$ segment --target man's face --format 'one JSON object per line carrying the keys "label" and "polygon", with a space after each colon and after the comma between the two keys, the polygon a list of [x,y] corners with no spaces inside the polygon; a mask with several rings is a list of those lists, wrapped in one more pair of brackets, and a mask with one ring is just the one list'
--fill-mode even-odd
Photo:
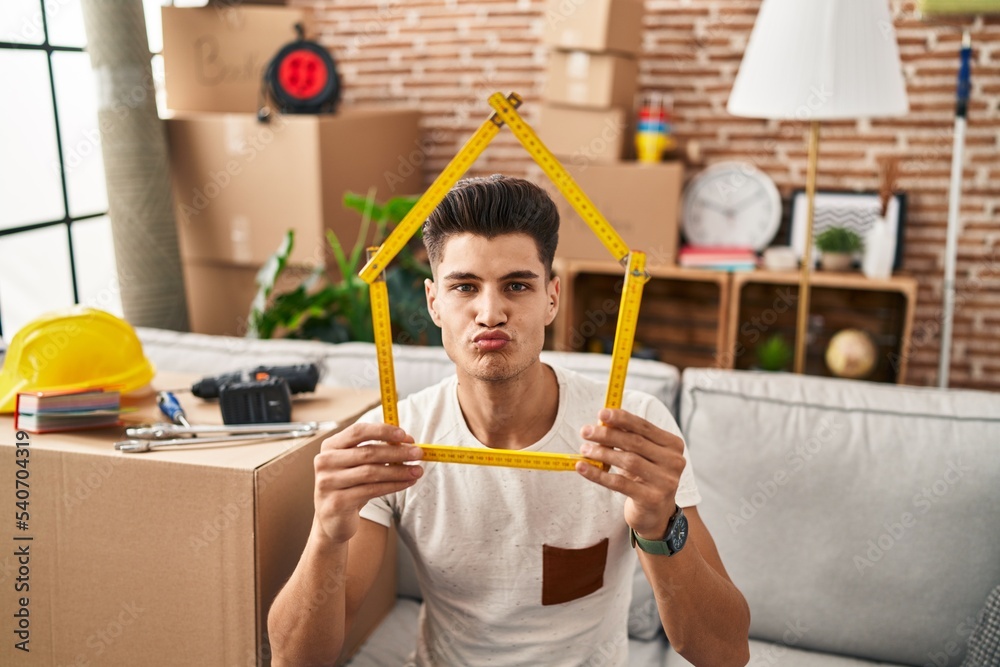
{"label": "man's face", "polygon": [[435,280],[425,283],[428,308],[433,320],[442,330],[443,345],[460,372],[484,381],[504,381],[515,377],[537,362],[544,340],[544,327],[553,321],[558,308],[559,278],[548,279],[534,240],[526,234],[509,234],[490,239],[469,233],[451,237],[445,242],[443,255],[435,270]]}

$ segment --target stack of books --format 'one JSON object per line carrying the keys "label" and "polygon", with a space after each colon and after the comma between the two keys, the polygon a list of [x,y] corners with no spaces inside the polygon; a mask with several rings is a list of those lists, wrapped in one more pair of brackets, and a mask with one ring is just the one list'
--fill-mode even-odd
{"label": "stack of books", "polygon": [[684,267],[726,271],[743,271],[756,269],[758,259],[754,249],[743,247],[715,247],[687,245],[681,248],[679,255],[679,265]]}
{"label": "stack of books", "polygon": [[46,433],[113,426],[119,424],[121,409],[119,392],[100,389],[31,392],[18,394],[15,416],[15,429],[36,433]]}

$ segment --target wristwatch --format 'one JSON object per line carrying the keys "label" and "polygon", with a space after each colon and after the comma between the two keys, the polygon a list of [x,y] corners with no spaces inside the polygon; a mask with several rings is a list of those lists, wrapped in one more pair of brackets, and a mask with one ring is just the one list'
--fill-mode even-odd
{"label": "wristwatch", "polygon": [[688,534],[688,523],[681,507],[676,505],[676,510],[669,521],[665,535],[662,540],[647,540],[639,537],[630,526],[630,543],[633,548],[637,546],[645,552],[650,554],[671,556],[677,553],[684,547]]}

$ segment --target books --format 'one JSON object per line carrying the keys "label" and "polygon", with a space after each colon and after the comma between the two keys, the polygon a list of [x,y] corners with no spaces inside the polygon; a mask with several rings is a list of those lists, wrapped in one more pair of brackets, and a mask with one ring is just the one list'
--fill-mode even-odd
{"label": "books", "polygon": [[731,271],[754,270],[757,265],[757,254],[752,248],[738,247],[722,247],[692,246],[688,245],[680,249],[678,263],[684,267],[714,270]]}
{"label": "books", "polygon": [[31,392],[18,394],[15,415],[15,429],[36,433],[47,433],[118,425],[121,411],[119,392],[100,389]]}

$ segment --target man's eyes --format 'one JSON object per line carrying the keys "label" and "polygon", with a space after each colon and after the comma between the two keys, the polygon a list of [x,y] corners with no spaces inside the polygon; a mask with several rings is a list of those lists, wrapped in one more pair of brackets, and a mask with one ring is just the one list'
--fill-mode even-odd
{"label": "man's eyes", "polygon": [[[530,290],[530,285],[522,282],[512,282],[507,285],[506,290],[514,292],[524,292]],[[475,285],[467,283],[460,283],[452,286],[451,289],[458,292],[467,293],[475,291],[477,289]]]}

